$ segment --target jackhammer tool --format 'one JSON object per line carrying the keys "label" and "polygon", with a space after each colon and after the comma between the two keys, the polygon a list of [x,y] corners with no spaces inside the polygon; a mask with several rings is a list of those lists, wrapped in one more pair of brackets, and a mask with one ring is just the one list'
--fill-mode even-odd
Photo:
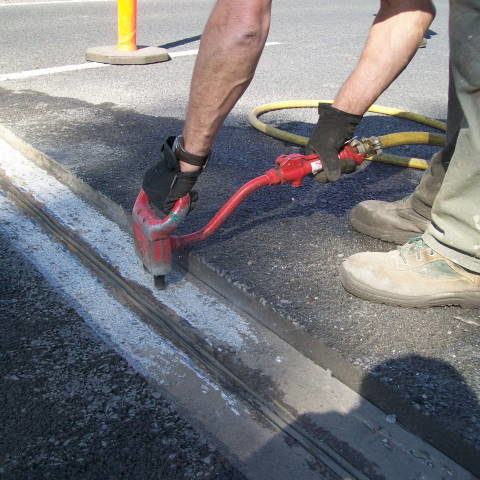
{"label": "jackhammer tool", "polygon": [[[142,188],[133,207],[132,220],[136,251],[143,264],[145,269],[153,275],[155,286],[160,289],[166,288],[165,275],[171,271],[172,265],[172,253],[186,245],[203,240],[212,235],[247,197],[261,187],[289,183],[293,187],[298,187],[302,185],[303,178],[308,175],[314,175],[323,169],[322,162],[318,155],[287,154],[279,156],[275,162],[275,167],[267,171],[262,175],[251,180],[238,189],[208,223],[205,227],[193,233],[176,237],[174,232],[190,211],[191,201],[189,193],[178,200],[169,214],[161,217],[154,209],[150,203],[147,195]],[[378,142],[373,138],[355,139],[349,141],[339,154],[339,158],[351,158],[358,164],[362,163],[369,154],[378,153]]]}

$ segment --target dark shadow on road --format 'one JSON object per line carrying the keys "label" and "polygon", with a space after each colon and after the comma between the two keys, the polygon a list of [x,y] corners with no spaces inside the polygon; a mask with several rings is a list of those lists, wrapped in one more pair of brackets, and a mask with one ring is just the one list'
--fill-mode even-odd
{"label": "dark shadow on road", "polygon": [[183,39],[166,43],[158,46],[159,47],[169,49],[167,48],[172,48],[195,42],[200,40],[201,39],[201,35],[197,35],[195,36],[187,37]]}
{"label": "dark shadow on road", "polygon": [[[325,414],[308,413],[300,416],[290,427],[311,436],[320,446],[324,445],[333,450],[368,478],[376,480],[410,478],[404,470],[399,476],[398,465],[390,465],[382,459],[388,450],[399,453],[403,449],[402,457],[411,463],[412,472],[422,470],[435,478],[456,478],[445,465],[426,451],[407,444],[400,448],[392,426],[396,423],[428,442],[475,475],[480,476],[480,465],[478,458],[480,447],[478,432],[480,425],[480,407],[477,397],[463,377],[452,365],[436,359],[414,354],[410,354],[386,360],[372,367],[360,383],[359,393],[363,398],[356,408],[346,413],[333,411]],[[264,453],[272,454],[268,444],[247,462],[259,462]],[[368,401],[377,405],[385,413],[373,418]],[[312,462],[311,468],[320,468],[325,478],[338,478],[324,473],[324,467]],[[409,384],[408,392],[399,386],[400,377]],[[378,462],[367,456],[373,450]],[[384,462],[381,468],[378,459]],[[452,398],[457,399],[452,405]],[[292,440],[292,447],[297,444]]]}

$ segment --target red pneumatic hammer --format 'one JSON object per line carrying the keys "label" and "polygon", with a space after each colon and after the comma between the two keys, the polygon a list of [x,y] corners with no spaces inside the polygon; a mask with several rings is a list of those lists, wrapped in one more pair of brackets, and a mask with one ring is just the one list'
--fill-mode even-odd
{"label": "red pneumatic hammer", "polygon": [[[190,194],[185,195],[176,202],[170,213],[162,218],[154,211],[145,192],[141,189],[133,208],[132,219],[136,250],[137,254],[143,263],[145,269],[153,275],[156,288],[165,288],[165,275],[171,271],[172,265],[172,253],[186,245],[206,239],[213,234],[245,199],[249,195],[261,187],[289,183],[294,187],[300,187],[304,177],[320,172],[323,168],[321,159],[315,154],[309,155],[289,154],[280,156],[275,161],[275,167],[267,171],[262,175],[247,182],[234,194],[214,216],[206,226],[198,231],[187,235],[177,236],[173,234],[176,229],[185,218],[190,210]],[[344,148],[339,154],[339,158],[352,158],[358,164],[362,163],[375,145],[375,137],[360,140],[354,139],[347,143]]]}

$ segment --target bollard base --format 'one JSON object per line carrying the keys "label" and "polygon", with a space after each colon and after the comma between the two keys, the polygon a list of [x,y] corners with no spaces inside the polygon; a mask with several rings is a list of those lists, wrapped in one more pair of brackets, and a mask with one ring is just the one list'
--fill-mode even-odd
{"label": "bollard base", "polygon": [[117,46],[109,46],[93,47],[86,50],[86,60],[94,62],[121,65],[139,65],[163,62],[170,60],[170,57],[167,50],[163,48],[157,47],[138,46],[138,49],[134,51],[122,51],[117,49]]}

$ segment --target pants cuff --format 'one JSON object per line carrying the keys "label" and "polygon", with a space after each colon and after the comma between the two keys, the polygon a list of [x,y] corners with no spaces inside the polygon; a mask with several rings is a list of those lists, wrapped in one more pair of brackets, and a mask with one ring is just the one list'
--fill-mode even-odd
{"label": "pants cuff", "polygon": [[480,259],[475,258],[451,248],[440,242],[428,232],[425,232],[422,237],[425,243],[436,252],[441,255],[464,268],[472,271],[476,273],[480,274]]}

